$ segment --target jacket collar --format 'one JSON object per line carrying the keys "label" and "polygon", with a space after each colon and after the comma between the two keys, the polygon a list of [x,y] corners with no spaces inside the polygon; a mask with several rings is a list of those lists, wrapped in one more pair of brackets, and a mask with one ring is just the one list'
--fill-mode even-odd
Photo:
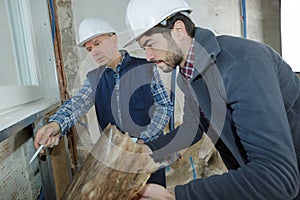
{"label": "jacket collar", "polygon": [[220,47],[217,40],[215,35],[209,30],[197,27],[195,31],[195,52],[194,71],[193,78],[190,80],[192,81],[200,74],[206,70],[210,64],[215,62],[218,54],[220,53]]}

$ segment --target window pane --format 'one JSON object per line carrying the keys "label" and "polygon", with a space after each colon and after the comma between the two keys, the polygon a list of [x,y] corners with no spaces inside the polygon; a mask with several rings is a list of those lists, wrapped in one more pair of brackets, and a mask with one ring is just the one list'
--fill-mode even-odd
{"label": "window pane", "polygon": [[299,25],[300,14],[298,10],[299,10],[300,2],[299,0],[291,0],[289,1],[281,1],[281,24],[282,46],[282,55],[283,57],[292,68],[294,72],[300,72],[300,64],[298,56],[299,56],[299,47],[300,41],[299,34],[300,32],[298,23]]}
{"label": "window pane", "polygon": [[[0,100],[0,130],[3,123],[5,127],[11,123],[11,120],[6,117],[6,114],[15,112],[18,107],[18,119],[24,118],[30,116],[30,113],[22,113],[23,108],[25,108],[30,104],[34,104],[41,101],[45,102],[56,103],[59,99],[59,92],[53,43],[51,35],[51,27],[48,6],[48,0],[0,0],[0,57],[1,61],[0,68],[0,93],[3,97]],[[32,113],[37,109],[34,107]]]}
{"label": "window pane", "polygon": [[0,44],[1,42],[0,50],[1,54],[0,55],[1,62],[0,67],[0,85],[4,86],[29,85],[37,85],[38,82],[37,79],[35,61],[33,46],[33,36],[32,31],[31,24],[30,8],[27,0],[13,0],[15,1],[7,0],[0,0],[0,11],[1,15],[0,24]]}

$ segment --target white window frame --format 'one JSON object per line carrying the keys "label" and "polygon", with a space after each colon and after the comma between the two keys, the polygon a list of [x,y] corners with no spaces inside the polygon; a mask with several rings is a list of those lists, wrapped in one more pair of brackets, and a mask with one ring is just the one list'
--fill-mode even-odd
{"label": "white window frame", "polygon": [[[29,68],[30,84],[11,85],[5,86],[0,86],[0,93],[2,96],[0,99],[0,131],[1,131],[35,114],[60,103],[60,99],[56,68],[54,50],[51,31],[50,19],[47,0],[14,0],[22,10],[21,14],[24,20],[24,27],[29,34],[25,39],[26,48],[28,48],[27,61],[30,63]],[[12,0],[4,0],[8,2]]]}
{"label": "white window frame", "polygon": [[291,67],[295,72],[300,72],[300,62],[298,57],[299,55],[299,50],[300,40],[299,36],[300,32],[299,27],[300,11],[299,13],[300,1],[298,0],[290,0],[288,1],[281,1],[281,25],[282,47],[282,56],[285,60]]}

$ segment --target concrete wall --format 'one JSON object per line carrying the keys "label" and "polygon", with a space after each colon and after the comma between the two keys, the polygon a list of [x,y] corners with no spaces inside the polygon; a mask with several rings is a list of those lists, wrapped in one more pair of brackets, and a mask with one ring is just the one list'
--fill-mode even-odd
{"label": "concrete wall", "polygon": [[74,81],[76,78],[77,72],[79,68],[79,51],[76,45],[75,36],[76,38],[75,32],[75,28],[76,24],[74,24],[74,17],[72,7],[73,1],[71,0],[56,0],[57,10],[58,21],[59,25],[62,48],[63,61],[65,69],[68,82],[68,91],[73,91],[74,85]]}
{"label": "concrete wall", "polygon": [[[218,34],[227,34],[239,36],[242,36],[241,13],[241,9],[240,0],[186,0],[194,9],[192,17],[197,25],[208,28],[214,31]],[[280,50],[280,0],[253,0],[249,1],[246,1],[247,12],[248,34],[248,38],[267,43],[277,50]],[[122,32],[126,31],[125,14],[126,7],[129,0],[112,0],[108,1],[104,0],[72,0],[72,4],[74,17],[74,27],[77,34],[77,29],[80,22],[82,20],[86,17],[96,16],[106,18],[118,32]]]}
{"label": "concrete wall", "polygon": [[[194,9],[192,17],[196,24],[196,25],[210,29],[217,34],[227,34],[242,37],[243,35],[243,29],[241,19],[242,14],[240,0],[186,0]],[[268,44],[280,53],[281,52],[280,31],[280,0],[253,0],[249,1],[246,1],[247,13],[247,32],[248,38]],[[72,0],[75,35],[77,35],[77,31],[79,24],[84,18],[93,16],[105,18],[119,33],[119,38],[120,48],[126,40],[126,33],[125,12],[127,4],[130,0],[112,0],[108,1],[102,0]],[[83,49],[79,49],[80,53],[80,63],[83,69],[87,70],[97,66],[90,57]],[[143,56],[143,53],[138,51],[130,51],[133,49],[128,49],[132,55]],[[166,84],[170,83],[170,75],[162,74]]]}

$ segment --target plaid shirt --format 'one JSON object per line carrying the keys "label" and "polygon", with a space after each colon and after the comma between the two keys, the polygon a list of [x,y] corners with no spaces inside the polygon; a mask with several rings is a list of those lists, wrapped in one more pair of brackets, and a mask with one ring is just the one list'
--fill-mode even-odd
{"label": "plaid shirt", "polygon": [[[170,99],[159,75],[159,72],[155,66],[153,69],[153,75],[154,79],[151,84],[151,91],[154,100],[154,104],[156,108],[150,123],[142,133],[141,132],[140,138],[144,140],[145,142],[150,141],[156,138],[161,134],[162,134],[168,122],[173,111],[173,104]],[[66,101],[54,115],[50,117],[49,122],[55,121],[60,124],[62,134],[65,134],[65,131],[75,124],[79,120],[81,116],[87,113],[94,104],[94,100],[92,88],[90,81],[86,79],[80,90],[70,99]],[[116,80],[115,88],[119,88],[119,76],[115,76]],[[120,111],[118,109],[118,114]]]}
{"label": "plaid shirt", "polygon": [[[188,84],[192,78],[194,70],[194,45],[195,40],[193,37],[192,43],[189,50],[188,54],[187,59],[183,67],[181,69],[180,67],[180,72],[185,79],[187,80]],[[205,114],[199,106],[199,111],[201,116],[205,121],[205,122],[209,124],[210,123],[208,118],[207,118]]]}
{"label": "plaid shirt", "polygon": [[194,70],[194,40],[193,38],[188,54],[187,59],[183,67],[181,69],[180,67],[180,72],[183,76],[184,77],[188,80],[190,81],[192,77]]}

